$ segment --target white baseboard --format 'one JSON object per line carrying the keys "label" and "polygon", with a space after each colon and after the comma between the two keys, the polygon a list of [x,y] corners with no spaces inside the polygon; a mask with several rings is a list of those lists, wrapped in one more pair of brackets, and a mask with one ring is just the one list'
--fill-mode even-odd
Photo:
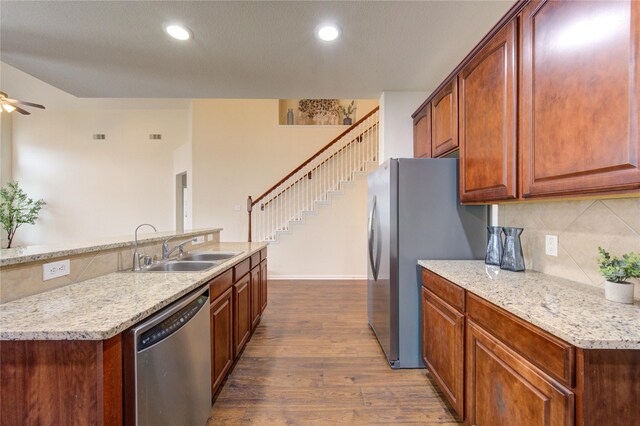
{"label": "white baseboard", "polygon": [[367,280],[367,276],[362,275],[275,275],[268,272],[268,279],[279,280]]}

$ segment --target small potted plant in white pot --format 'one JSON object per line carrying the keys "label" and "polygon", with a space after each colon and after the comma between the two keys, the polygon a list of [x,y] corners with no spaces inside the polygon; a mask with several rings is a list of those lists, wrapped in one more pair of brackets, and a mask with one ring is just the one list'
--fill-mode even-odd
{"label": "small potted plant in white pot", "polygon": [[630,304],[634,303],[634,284],[628,281],[631,278],[640,278],[640,255],[636,253],[632,252],[623,255],[621,259],[611,255],[605,249],[598,247],[600,254],[598,261],[600,271],[606,279],[605,284],[605,298],[611,301]]}

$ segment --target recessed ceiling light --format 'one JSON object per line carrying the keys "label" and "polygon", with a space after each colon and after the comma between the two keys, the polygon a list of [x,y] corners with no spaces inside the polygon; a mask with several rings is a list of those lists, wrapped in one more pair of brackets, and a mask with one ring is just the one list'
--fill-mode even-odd
{"label": "recessed ceiling light", "polygon": [[326,41],[332,41],[338,38],[340,34],[340,28],[335,25],[321,25],[317,30],[317,35],[321,40]]}
{"label": "recessed ceiling light", "polygon": [[184,41],[190,39],[192,35],[190,31],[186,28],[180,25],[172,24],[166,26],[165,29],[168,34],[174,38],[178,40]]}

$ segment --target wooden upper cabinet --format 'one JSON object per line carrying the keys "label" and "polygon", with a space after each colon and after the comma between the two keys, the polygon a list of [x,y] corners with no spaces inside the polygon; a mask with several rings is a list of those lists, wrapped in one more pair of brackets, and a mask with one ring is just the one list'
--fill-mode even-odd
{"label": "wooden upper cabinet", "polygon": [[523,9],[521,16],[520,139],[522,158],[522,193],[524,197],[552,195],[601,193],[612,191],[632,190],[640,187],[638,122],[639,118],[638,100],[640,83],[640,1],[626,1],[585,2],[533,1]]}
{"label": "wooden upper cabinet", "polygon": [[427,104],[420,109],[418,113],[414,118],[413,126],[414,125],[413,135],[414,139],[414,158],[431,158],[431,104]]}
{"label": "wooden upper cabinet", "polygon": [[458,92],[457,79],[453,78],[450,82],[439,91],[434,97],[431,102],[431,141],[432,147],[431,152],[431,156],[435,158],[448,153],[458,148],[458,103],[457,105]]}
{"label": "wooden upper cabinet", "polygon": [[516,48],[516,21],[512,20],[490,39],[486,45],[479,51],[461,71],[458,76],[459,85],[460,143],[460,196],[462,202],[487,201],[513,199],[517,197],[516,175],[517,171],[516,136],[517,91],[516,86],[517,69]]}

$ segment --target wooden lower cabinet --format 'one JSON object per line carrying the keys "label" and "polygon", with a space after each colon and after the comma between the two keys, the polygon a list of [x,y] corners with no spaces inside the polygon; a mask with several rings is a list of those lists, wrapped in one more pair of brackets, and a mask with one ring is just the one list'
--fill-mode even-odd
{"label": "wooden lower cabinet", "polygon": [[465,315],[453,308],[423,286],[422,291],[422,305],[423,315],[422,319],[423,341],[423,358],[427,368],[460,418],[464,419],[464,347]]}
{"label": "wooden lower cabinet", "polygon": [[251,315],[251,274],[246,274],[233,285],[234,315],[234,356],[238,356],[244,347],[250,336],[252,320]]}
{"label": "wooden lower cabinet", "polygon": [[261,305],[260,283],[261,279],[261,271],[260,266],[255,266],[251,271],[251,314],[251,329],[254,330],[260,321]]}
{"label": "wooden lower cabinet", "polygon": [[260,313],[264,312],[266,308],[268,301],[268,288],[267,265],[267,261],[263,260],[260,265]]}
{"label": "wooden lower cabinet", "polygon": [[233,332],[233,289],[229,287],[226,291],[210,304],[211,349],[211,353],[212,395],[214,395],[233,363],[234,359]]}
{"label": "wooden lower cabinet", "polygon": [[573,393],[543,372],[471,320],[467,320],[467,329],[466,384],[467,388],[466,403],[467,424],[481,426],[507,425],[530,426],[561,426],[574,424],[575,401]]}
{"label": "wooden lower cabinet", "polygon": [[122,333],[104,341],[0,341],[0,425],[123,425],[123,354]]}

